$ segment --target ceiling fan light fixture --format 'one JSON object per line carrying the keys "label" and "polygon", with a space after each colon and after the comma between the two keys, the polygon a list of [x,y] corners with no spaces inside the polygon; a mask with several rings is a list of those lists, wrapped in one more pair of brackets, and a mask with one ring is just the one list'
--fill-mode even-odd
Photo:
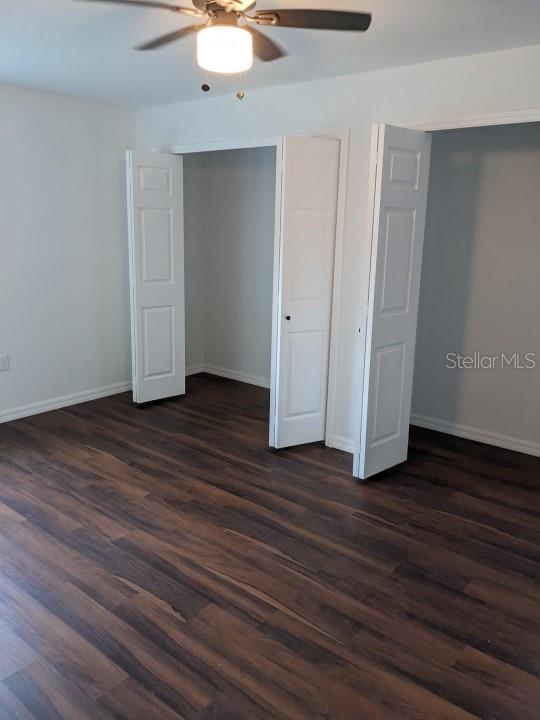
{"label": "ceiling fan light fixture", "polygon": [[200,67],[210,72],[225,74],[233,74],[245,72],[251,68],[253,63],[253,39],[250,32],[234,25],[221,25],[217,24],[201,29],[197,35],[197,59]]}

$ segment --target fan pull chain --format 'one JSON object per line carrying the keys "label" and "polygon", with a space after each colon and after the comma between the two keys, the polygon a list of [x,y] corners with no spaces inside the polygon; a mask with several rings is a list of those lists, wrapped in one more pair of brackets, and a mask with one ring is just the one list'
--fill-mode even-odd
{"label": "fan pull chain", "polygon": [[[236,98],[240,101],[243,101],[245,98],[245,92],[243,89],[239,89],[236,94]],[[241,82],[242,86],[245,86],[245,73],[244,71],[241,75]]]}
{"label": "fan pull chain", "polygon": [[208,71],[205,71],[205,82],[201,85],[201,89],[204,93],[208,93],[211,89],[210,85],[208,81],[209,79],[208,75]]}

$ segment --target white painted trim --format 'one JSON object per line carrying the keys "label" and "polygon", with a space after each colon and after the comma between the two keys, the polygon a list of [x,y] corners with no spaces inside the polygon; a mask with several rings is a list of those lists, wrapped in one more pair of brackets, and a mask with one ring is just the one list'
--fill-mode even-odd
{"label": "white painted trim", "polygon": [[201,373],[206,372],[206,370],[204,364],[197,364],[199,365],[195,365],[187,367],[185,373],[186,377],[194,375]]}
{"label": "white painted trim", "polygon": [[353,454],[355,449],[355,445],[353,440],[348,438],[344,438],[339,436],[334,436],[328,444],[328,446],[348,453]]}
{"label": "white painted trim", "polygon": [[371,132],[368,194],[368,206],[366,231],[367,247],[369,251],[366,262],[363,268],[359,268],[359,273],[362,273],[362,280],[360,284],[363,289],[361,300],[361,313],[358,338],[360,357],[358,370],[360,381],[360,386],[355,423],[353,458],[353,476],[359,478],[360,472],[361,436],[364,406],[366,357],[367,351],[367,334],[369,295],[371,271],[371,265],[373,257],[373,239],[375,219],[375,211],[377,180],[377,174],[379,158],[379,143],[380,125],[372,125]]}
{"label": "white painted trim", "polygon": [[530,441],[503,435],[465,425],[461,425],[420,415],[411,415],[411,424],[420,427],[495,446],[531,455],[540,457],[540,443],[535,443]]}
{"label": "white painted trim", "polygon": [[284,205],[283,198],[283,184],[284,152],[285,142],[282,136],[276,147],[276,174],[274,236],[273,269],[272,331],[271,342],[270,406],[269,431],[269,446],[275,448],[277,443],[277,400],[279,384],[280,333],[281,313],[282,241],[282,232]]}
{"label": "white painted trim", "polygon": [[137,385],[134,381],[138,376],[137,360],[138,356],[136,343],[137,331],[136,323],[135,280],[136,276],[135,267],[135,231],[133,222],[134,214],[134,205],[133,164],[133,151],[126,151],[127,215],[128,241],[129,282],[130,302],[130,326],[132,377],[132,386],[133,402],[137,403]]}
{"label": "white painted trim", "polygon": [[34,415],[101,398],[125,392],[131,390],[131,382],[128,381],[68,395],[54,398],[48,400],[14,408],[0,412],[0,423],[8,422],[17,419]]}
{"label": "white painted trim", "polygon": [[415,124],[405,123],[394,123],[400,126],[415,130],[428,131],[433,131],[459,129],[465,128],[536,122],[540,121],[540,109],[528,109],[524,110],[518,110],[495,113],[466,116],[456,116],[445,118],[438,118],[420,123]]}
{"label": "white painted trim", "polygon": [[196,153],[247,149],[251,148],[276,147],[281,143],[281,136],[270,136],[272,137],[254,138],[249,138],[211,141],[177,146],[167,151],[173,154],[180,154],[182,155]]}
{"label": "white painted trim", "polygon": [[349,162],[349,150],[351,130],[337,139],[340,143],[340,164],[339,169],[335,243],[334,254],[334,267],[331,322],[329,355],[325,442],[329,446],[334,435],[335,427],[338,360],[338,352],[340,335],[342,283],[343,271],[344,248]]}
{"label": "white painted trim", "polygon": [[255,376],[219,367],[206,365],[197,365],[186,369],[186,376],[204,373],[221,377],[268,389],[270,388],[270,383],[268,379],[263,377]]}

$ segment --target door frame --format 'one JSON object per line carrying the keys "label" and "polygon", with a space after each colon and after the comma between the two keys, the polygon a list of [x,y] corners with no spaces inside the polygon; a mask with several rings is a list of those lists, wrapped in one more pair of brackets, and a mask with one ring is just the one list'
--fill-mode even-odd
{"label": "door frame", "polygon": [[363,263],[362,276],[362,293],[361,314],[359,330],[359,365],[358,370],[361,381],[354,426],[353,471],[353,476],[359,479],[360,471],[361,432],[364,409],[365,385],[365,367],[367,347],[367,336],[371,267],[373,256],[373,236],[375,217],[375,209],[379,142],[380,124],[373,124],[371,128],[369,172],[368,195],[368,205],[366,229],[366,236],[368,244],[367,262]]}
{"label": "door frame", "polygon": [[[282,290],[280,285],[281,269],[281,231],[283,208],[282,198],[284,147],[285,135],[254,138],[242,138],[218,140],[174,146],[169,149],[153,148],[157,152],[162,152],[178,155],[256,148],[272,147],[276,148],[276,186],[274,240],[273,281],[271,359],[269,434],[269,443],[272,448],[276,446],[276,433],[279,343],[279,323],[281,315]],[[340,142],[340,164],[339,171],[332,299],[332,311],[330,335],[325,444],[330,447],[334,447],[334,436],[337,380],[337,365],[341,311],[342,273],[344,246],[350,130],[343,134],[309,135],[309,137],[322,137]]]}
{"label": "door frame", "polygon": [[[354,423],[353,477],[358,478],[359,473],[361,427],[364,407],[365,387],[365,368],[367,332],[367,315],[369,303],[369,282],[373,248],[373,235],[377,168],[378,160],[379,129],[380,124],[371,124],[371,130],[366,234],[367,242],[363,255],[360,303],[360,321],[358,337],[359,361],[357,370],[360,381],[360,391],[357,399]],[[540,122],[540,107],[522,110],[506,111],[472,115],[458,115],[434,118],[415,122],[395,120],[386,120],[382,122],[407,129],[421,131],[429,133],[439,131],[526,123],[533,122]]]}

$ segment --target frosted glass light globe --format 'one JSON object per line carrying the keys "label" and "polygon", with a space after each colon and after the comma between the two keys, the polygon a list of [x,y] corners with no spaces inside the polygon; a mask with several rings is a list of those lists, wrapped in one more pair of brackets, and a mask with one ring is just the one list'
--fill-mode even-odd
{"label": "frosted glass light globe", "polygon": [[249,70],[253,63],[253,42],[252,35],[247,31],[233,25],[214,25],[198,31],[197,40],[197,59],[200,67],[210,72],[226,74],[240,73]]}

